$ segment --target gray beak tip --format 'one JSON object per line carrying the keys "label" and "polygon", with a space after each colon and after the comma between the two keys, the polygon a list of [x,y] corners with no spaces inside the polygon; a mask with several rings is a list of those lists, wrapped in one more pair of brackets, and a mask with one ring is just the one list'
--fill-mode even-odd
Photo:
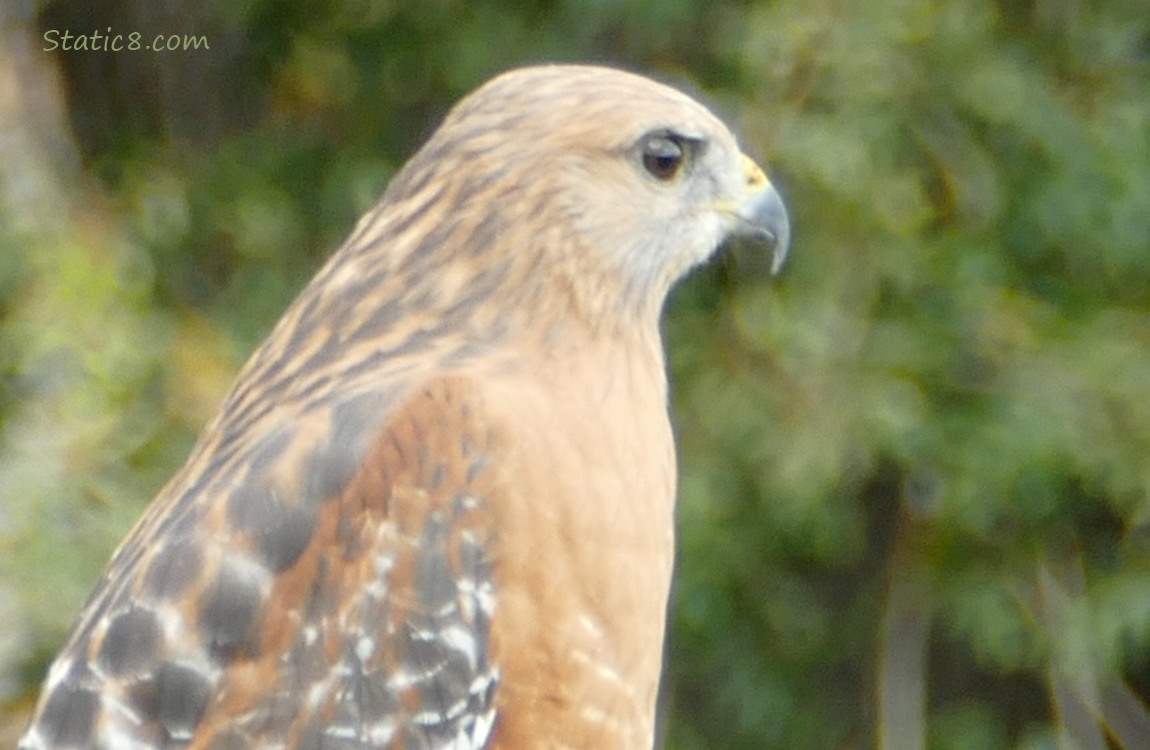
{"label": "gray beak tip", "polygon": [[770,270],[772,275],[778,275],[785,262],[789,248],[791,231],[789,218],[781,198],[777,191],[768,183],[764,189],[747,198],[740,215],[742,225],[737,233],[741,235],[764,241],[768,246],[772,255]]}

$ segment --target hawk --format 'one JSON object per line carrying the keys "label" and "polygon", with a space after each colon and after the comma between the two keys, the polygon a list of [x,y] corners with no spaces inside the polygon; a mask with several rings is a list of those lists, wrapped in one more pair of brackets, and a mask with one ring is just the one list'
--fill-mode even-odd
{"label": "hawk", "polygon": [[670,286],[734,235],[762,239],[781,263],[790,233],[784,206],[764,175],[715,115],[683,93],[634,74],[591,66],[541,66],[504,73],[459,102],[257,349],[191,455],[116,551],[50,671],[20,750],[57,748],[243,750],[247,748],[457,750],[547,748],[651,748],[672,562],[676,471],[659,316]]}

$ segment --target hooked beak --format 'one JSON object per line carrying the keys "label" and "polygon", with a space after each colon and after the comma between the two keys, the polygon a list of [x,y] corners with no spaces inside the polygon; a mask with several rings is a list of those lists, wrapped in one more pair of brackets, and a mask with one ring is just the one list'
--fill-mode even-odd
{"label": "hooked beak", "polygon": [[742,156],[746,191],[738,206],[736,214],[739,220],[733,235],[767,243],[772,256],[771,275],[778,274],[786,258],[790,239],[790,222],[781,198],[759,166],[747,156]]}

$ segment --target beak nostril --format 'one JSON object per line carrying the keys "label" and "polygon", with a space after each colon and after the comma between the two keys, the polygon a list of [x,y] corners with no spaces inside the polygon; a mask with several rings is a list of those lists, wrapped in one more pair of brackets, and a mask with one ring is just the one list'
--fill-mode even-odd
{"label": "beak nostril", "polygon": [[768,185],[768,181],[762,169],[751,159],[745,155],[742,155],[743,169],[747,186],[749,190],[756,191],[763,188]]}

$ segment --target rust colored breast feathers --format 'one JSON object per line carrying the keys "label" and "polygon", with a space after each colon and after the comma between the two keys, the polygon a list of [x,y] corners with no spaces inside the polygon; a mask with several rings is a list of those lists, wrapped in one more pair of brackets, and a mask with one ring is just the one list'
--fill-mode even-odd
{"label": "rust colored breast feathers", "polygon": [[789,229],[778,195],[721,122],[691,98],[644,78],[600,67],[554,66],[517,70],[496,78],[459,103],[288,311],[252,358],[193,453],[116,552],[48,676],[21,750],[56,748],[242,750],[249,748],[474,750],[480,748],[651,748],[671,562],[675,467],[658,320],[669,286],[734,234],[762,238],[781,262]]}

